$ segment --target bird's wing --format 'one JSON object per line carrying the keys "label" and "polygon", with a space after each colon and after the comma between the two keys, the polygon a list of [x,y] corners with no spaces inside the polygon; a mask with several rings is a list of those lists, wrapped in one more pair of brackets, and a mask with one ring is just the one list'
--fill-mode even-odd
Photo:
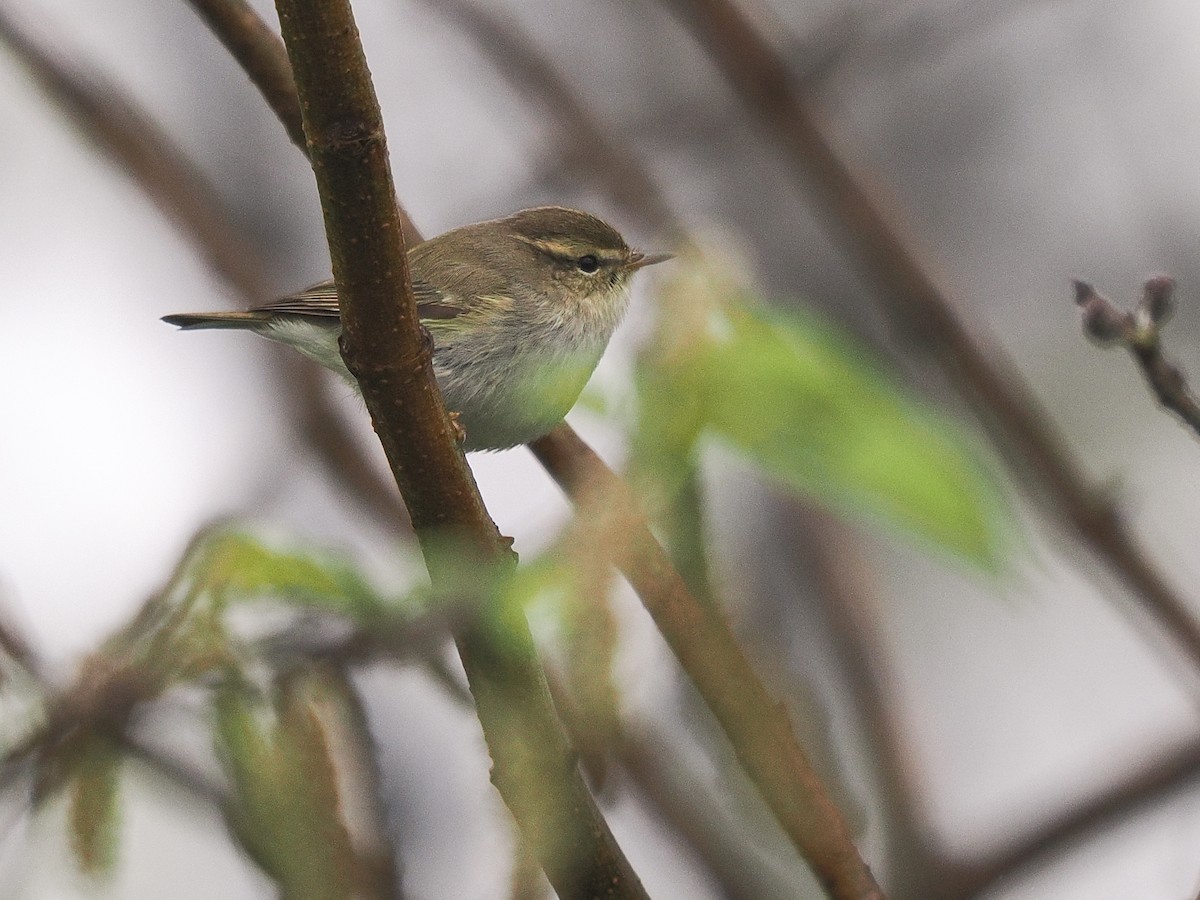
{"label": "bird's wing", "polygon": [[[300,292],[280,298],[260,307],[255,308],[254,312],[324,318],[336,318],[340,314],[335,284],[331,281],[325,281],[314,285]],[[420,318],[424,320],[450,320],[462,314],[467,309],[457,297],[445,294],[422,279],[414,276],[412,280],[414,293]]]}

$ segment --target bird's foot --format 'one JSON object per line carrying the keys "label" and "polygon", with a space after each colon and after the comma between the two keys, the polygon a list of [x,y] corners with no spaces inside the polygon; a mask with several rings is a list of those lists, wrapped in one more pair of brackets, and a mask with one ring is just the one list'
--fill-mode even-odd
{"label": "bird's foot", "polygon": [[448,411],[448,415],[453,432],[456,440],[459,445],[465,443],[467,436],[466,430],[460,422],[460,413],[455,411]]}

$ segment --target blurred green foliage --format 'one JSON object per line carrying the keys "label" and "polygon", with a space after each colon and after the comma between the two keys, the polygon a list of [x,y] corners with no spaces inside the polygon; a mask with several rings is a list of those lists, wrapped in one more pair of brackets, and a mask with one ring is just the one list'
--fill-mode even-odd
{"label": "blurred green foliage", "polygon": [[119,821],[119,784],[121,757],[116,748],[101,735],[88,737],[84,745],[75,749],[69,788],[68,820],[72,851],[82,872],[92,876],[106,875],[115,864]]}
{"label": "blurred green foliage", "polygon": [[708,441],[723,445],[780,482],[844,513],[881,518],[988,571],[1000,567],[1012,515],[980,455],[949,421],[910,397],[853,341],[816,317],[771,312],[755,299],[700,264],[665,288],[658,337],[640,358],[636,381],[638,408],[634,441],[634,477],[658,510],[665,509],[697,464],[697,453]]}

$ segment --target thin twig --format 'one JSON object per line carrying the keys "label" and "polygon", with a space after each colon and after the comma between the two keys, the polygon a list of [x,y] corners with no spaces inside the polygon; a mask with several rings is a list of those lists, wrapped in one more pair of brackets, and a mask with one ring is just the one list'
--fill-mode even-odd
{"label": "thin twig", "polygon": [[[320,195],[341,311],[343,358],[357,379],[423,547],[434,586],[451,582],[466,553],[500,566],[510,559],[509,547],[489,517],[453,433],[433,375],[430,339],[420,329],[389,164],[383,123],[349,4],[343,0],[276,0],[304,119],[304,129]],[[646,896],[582,780],[552,706],[524,617],[519,614],[461,631],[457,641],[493,761],[493,780],[561,898]],[[463,542],[456,564],[445,551],[448,536]]]}
{"label": "thin twig", "polygon": [[771,699],[718,610],[704,606],[693,597],[649,529],[627,487],[565,423],[531,445],[534,454],[570,497],[591,514],[602,508],[613,517],[612,533],[621,537],[611,542],[614,560],[640,598],[682,666],[726,733],[740,762],[787,835],[835,898],[882,898],[882,892],[855,847],[847,825],[796,740],[785,708]]}
{"label": "thin twig", "polygon": [[129,732],[123,732],[116,737],[121,750],[131,758],[139,761],[163,777],[174,786],[183,789],[189,794],[210,804],[219,811],[226,811],[229,799],[228,788],[197,769]]}
{"label": "thin twig", "polygon": [[331,635],[329,631],[330,617],[319,614],[293,624],[256,642],[256,651],[278,671],[294,665],[308,666],[320,662],[339,668],[369,664],[377,660],[422,662],[440,653],[450,634],[472,626],[479,618],[479,610],[469,603],[443,600],[435,610],[401,621],[377,621]]}
{"label": "thin twig", "polygon": [[1031,495],[1113,569],[1196,666],[1200,666],[1200,626],[1187,603],[1140,548],[1111,499],[1089,482],[1030,388],[1000,348],[972,332],[953,303],[860,178],[826,138],[812,109],[795,88],[787,65],[732,0],[662,0],[690,27],[762,126],[783,150],[795,176],[804,186],[813,188],[850,249],[883,287],[886,307],[900,331],[919,338],[949,375],[949,381],[975,408]]}
{"label": "thin twig", "polygon": [[1168,276],[1155,276],[1145,282],[1141,300],[1132,312],[1123,311],[1095,292],[1091,285],[1081,281],[1073,281],[1076,302],[1080,307],[1085,334],[1099,345],[1109,347],[1119,345],[1127,348],[1138,364],[1160,405],[1176,416],[1200,438],[1200,403],[1190,388],[1182,371],[1164,357],[1161,344],[1161,328],[1173,311],[1174,280]]}
{"label": "thin twig", "polygon": [[[670,735],[647,717],[622,716],[604,735],[605,743],[600,747],[592,737],[593,753],[614,756],[642,799],[651,805],[662,823],[674,830],[696,853],[727,900],[753,900],[765,896],[786,896],[794,892],[794,886],[785,887],[778,873],[763,864],[762,856],[746,851],[745,841],[735,836],[733,816],[725,815],[727,799],[701,786],[704,777],[692,771],[673,746]],[[559,672],[548,666],[547,677],[555,705],[576,746],[589,746],[588,733],[595,727],[587,720],[589,713],[577,703]]]}

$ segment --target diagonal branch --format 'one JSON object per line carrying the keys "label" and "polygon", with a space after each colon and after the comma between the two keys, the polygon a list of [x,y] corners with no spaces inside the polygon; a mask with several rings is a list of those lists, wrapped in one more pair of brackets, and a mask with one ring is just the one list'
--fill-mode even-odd
{"label": "diagonal branch", "polygon": [[[382,118],[347,0],[276,0],[303,113],[305,134],[322,203],[341,313],[343,358],[356,378],[416,528],[435,587],[448,585],[467,555],[498,567],[512,563],[510,550],[487,513],[454,435],[434,380],[430,342],[419,323],[390,169]],[[584,783],[550,701],[525,618],[499,612],[460,632],[456,638],[494,764],[492,778],[561,898],[645,897],[641,884],[621,852]],[[448,536],[460,542],[458,555],[444,553]]]}
{"label": "diagonal branch", "polygon": [[614,558],[729,739],[740,762],[788,836],[835,898],[883,898],[883,894],[855,847],[847,825],[794,736],[785,708],[771,699],[719,612],[696,601],[649,529],[627,487],[565,423],[531,445],[532,451],[570,497],[585,509],[606,509],[615,519],[611,526]]}
{"label": "diagonal branch", "polygon": [[241,65],[285,128],[291,141],[307,154],[299,102],[286,49],[282,41],[253,8],[241,0],[188,0],[229,52]]}

